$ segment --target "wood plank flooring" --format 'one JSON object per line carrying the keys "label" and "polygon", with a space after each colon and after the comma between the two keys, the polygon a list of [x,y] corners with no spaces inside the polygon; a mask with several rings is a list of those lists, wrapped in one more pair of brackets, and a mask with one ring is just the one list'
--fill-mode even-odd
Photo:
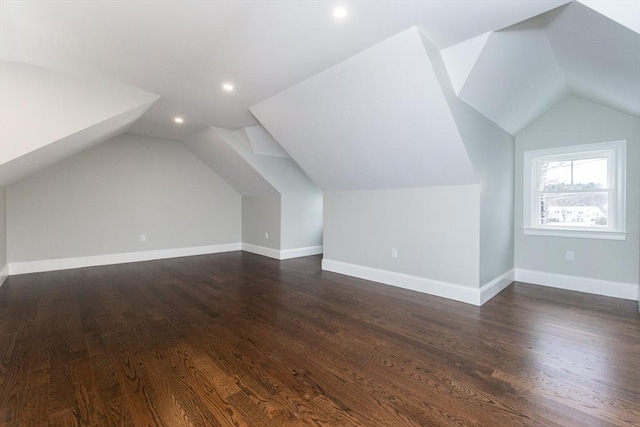
{"label": "wood plank flooring", "polygon": [[481,308],[322,271],[319,256],[280,262],[248,253],[232,253],[9,277],[0,290],[0,426],[82,425],[181,426],[634,426],[640,425],[640,320],[635,302],[515,283]]}

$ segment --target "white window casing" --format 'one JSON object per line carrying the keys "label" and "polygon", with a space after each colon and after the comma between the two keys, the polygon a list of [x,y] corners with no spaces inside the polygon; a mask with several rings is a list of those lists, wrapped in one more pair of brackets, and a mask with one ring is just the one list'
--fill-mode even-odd
{"label": "white window casing", "polygon": [[[570,146],[558,148],[529,151],[524,152],[524,164],[523,233],[529,235],[622,240],[626,239],[626,140],[600,143]],[[607,175],[605,188],[549,190],[541,189],[541,182],[543,165],[560,162],[570,165],[572,185],[573,185],[573,163],[589,159],[606,160]],[[545,196],[579,196],[588,195],[601,195],[607,199],[606,216],[591,219],[591,223],[579,222],[575,224],[564,222],[552,223],[552,213],[560,209],[568,211],[568,214],[583,214],[595,211],[603,213],[594,206],[568,206],[564,208],[549,208],[543,201]],[[548,215],[544,218],[543,209]],[[584,220],[580,216],[579,221]]]}

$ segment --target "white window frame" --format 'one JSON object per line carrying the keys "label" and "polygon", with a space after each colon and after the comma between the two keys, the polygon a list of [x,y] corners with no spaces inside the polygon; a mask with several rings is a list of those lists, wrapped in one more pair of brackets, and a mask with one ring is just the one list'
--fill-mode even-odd
{"label": "white window frame", "polygon": [[[523,231],[525,235],[533,235],[619,240],[626,240],[626,140],[618,141],[579,145],[558,148],[528,151],[524,152],[524,168]],[[595,156],[608,158],[608,169],[610,186],[609,193],[608,220],[607,227],[572,227],[540,224],[540,213],[539,204],[540,192],[537,185],[538,181],[539,166],[540,162],[576,160]]]}

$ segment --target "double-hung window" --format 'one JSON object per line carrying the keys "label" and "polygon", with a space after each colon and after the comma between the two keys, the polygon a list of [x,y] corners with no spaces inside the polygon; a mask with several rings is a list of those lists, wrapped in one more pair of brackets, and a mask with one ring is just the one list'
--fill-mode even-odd
{"label": "double-hung window", "polygon": [[626,141],[617,141],[524,152],[524,234],[530,234],[624,240],[626,236],[625,211]]}

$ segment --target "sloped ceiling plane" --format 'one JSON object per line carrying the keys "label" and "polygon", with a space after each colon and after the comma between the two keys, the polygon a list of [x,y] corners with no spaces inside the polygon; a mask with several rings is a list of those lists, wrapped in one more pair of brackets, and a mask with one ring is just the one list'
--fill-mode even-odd
{"label": "sloped ceiling plane", "polygon": [[[348,3],[349,15],[341,22],[331,15],[334,2],[195,2],[173,1],[151,2],[74,1],[62,2],[1,0],[0,5],[0,185],[7,185],[117,134],[127,132],[184,142],[204,161],[234,182],[242,194],[280,192],[260,171],[252,156],[294,160],[321,189],[393,188],[468,183],[476,180],[442,87],[451,85],[457,97],[512,135],[518,134],[569,93],[637,117],[640,111],[640,1],[385,1]],[[247,143],[244,155],[228,143],[238,137]],[[444,60],[446,75],[440,75],[433,66]],[[234,84],[232,92],[221,89],[224,83]],[[185,120],[179,126],[173,122],[177,115]]]}

